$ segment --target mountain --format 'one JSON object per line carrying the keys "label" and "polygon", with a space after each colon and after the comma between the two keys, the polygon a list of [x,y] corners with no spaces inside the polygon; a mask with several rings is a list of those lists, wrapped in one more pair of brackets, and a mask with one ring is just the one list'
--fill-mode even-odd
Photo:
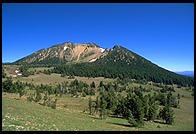
{"label": "mountain", "polygon": [[71,63],[90,62],[92,62],[99,58],[100,56],[104,56],[108,52],[104,50],[106,49],[101,48],[95,44],[94,43],[76,44],[71,42],[67,42],[65,43],[53,46],[49,48],[40,50],[34,53],[15,62],[17,64],[27,64],[25,63],[32,64],[52,64]]}
{"label": "mountain", "polygon": [[186,76],[194,77],[194,71],[184,71],[180,72],[175,72],[175,73]]}
{"label": "mountain", "polygon": [[15,64],[36,65],[54,65],[54,69],[50,70],[55,73],[59,73],[63,75],[69,75],[91,77],[98,77],[115,78],[126,79],[124,78],[146,81],[151,81],[159,83],[172,84],[176,84],[185,86],[188,85],[193,85],[194,81],[193,78],[188,77],[179,75],[173,72],[169,71],[154,64],[150,61],[125,48],[121,46],[115,46],[111,49],[104,49],[93,43],[76,44],[69,42],[58,45],[53,46],[47,49],[43,49],[33,54],[23,58],[15,62]]}

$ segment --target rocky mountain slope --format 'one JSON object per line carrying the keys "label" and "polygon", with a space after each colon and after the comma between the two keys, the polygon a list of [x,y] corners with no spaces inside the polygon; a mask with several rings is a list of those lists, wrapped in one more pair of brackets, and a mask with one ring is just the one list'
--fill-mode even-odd
{"label": "rocky mountain slope", "polygon": [[62,44],[53,46],[49,48],[40,50],[33,54],[19,60],[14,63],[21,64],[26,64],[24,63],[33,64],[42,64],[52,63],[56,64],[61,63],[72,63],[89,62],[93,62],[100,58],[99,57],[107,55],[108,51],[100,47],[93,43],[77,44],[71,42],[67,42]]}

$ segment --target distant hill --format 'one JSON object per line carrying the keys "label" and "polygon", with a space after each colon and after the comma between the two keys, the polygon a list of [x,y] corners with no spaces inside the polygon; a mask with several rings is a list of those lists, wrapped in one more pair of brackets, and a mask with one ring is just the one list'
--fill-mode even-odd
{"label": "distant hill", "polygon": [[51,72],[67,75],[81,76],[90,77],[99,77],[114,78],[118,78],[122,79],[127,78],[139,80],[151,81],[159,83],[171,84],[188,85],[193,85],[194,81],[193,78],[188,77],[176,74],[176,73],[169,71],[154,64],[150,61],[125,48],[121,46],[117,46],[117,45],[110,49],[104,49],[93,43],[76,44],[71,42],[67,42],[59,45],[56,45],[46,49],[43,49],[33,54],[23,58],[15,62],[14,64],[25,65],[52,65],[56,67]]}
{"label": "distant hill", "polygon": [[184,71],[180,72],[175,72],[175,73],[186,76],[194,77],[194,71]]}

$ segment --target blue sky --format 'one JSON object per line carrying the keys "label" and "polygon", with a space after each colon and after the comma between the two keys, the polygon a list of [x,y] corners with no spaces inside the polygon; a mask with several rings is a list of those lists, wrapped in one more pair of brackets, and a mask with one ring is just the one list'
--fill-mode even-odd
{"label": "blue sky", "polygon": [[194,70],[194,4],[190,3],[111,3],[47,3],[2,3],[2,62],[12,62],[31,54],[43,48],[48,48],[56,44],[70,41],[76,43],[80,43],[93,42],[103,48],[111,48],[115,45],[120,45],[140,55],[154,63],[166,69],[173,71],[189,71]]}

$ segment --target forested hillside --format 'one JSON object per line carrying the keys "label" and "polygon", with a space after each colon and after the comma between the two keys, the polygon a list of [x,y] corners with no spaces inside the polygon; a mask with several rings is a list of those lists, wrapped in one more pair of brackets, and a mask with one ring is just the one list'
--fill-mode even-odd
{"label": "forested hillside", "polygon": [[139,80],[153,81],[154,82],[168,84],[176,84],[184,86],[189,85],[193,85],[194,81],[193,78],[188,77],[179,75],[164,69],[154,64],[140,56],[124,48],[119,46],[115,46],[112,51],[108,53],[105,57],[101,58],[96,61],[92,63],[82,63],[67,65],[59,65],[55,67],[52,71],[56,73],[60,73],[66,75],[82,76],[89,77],[98,77],[115,78],[119,77],[120,79],[129,78]]}

